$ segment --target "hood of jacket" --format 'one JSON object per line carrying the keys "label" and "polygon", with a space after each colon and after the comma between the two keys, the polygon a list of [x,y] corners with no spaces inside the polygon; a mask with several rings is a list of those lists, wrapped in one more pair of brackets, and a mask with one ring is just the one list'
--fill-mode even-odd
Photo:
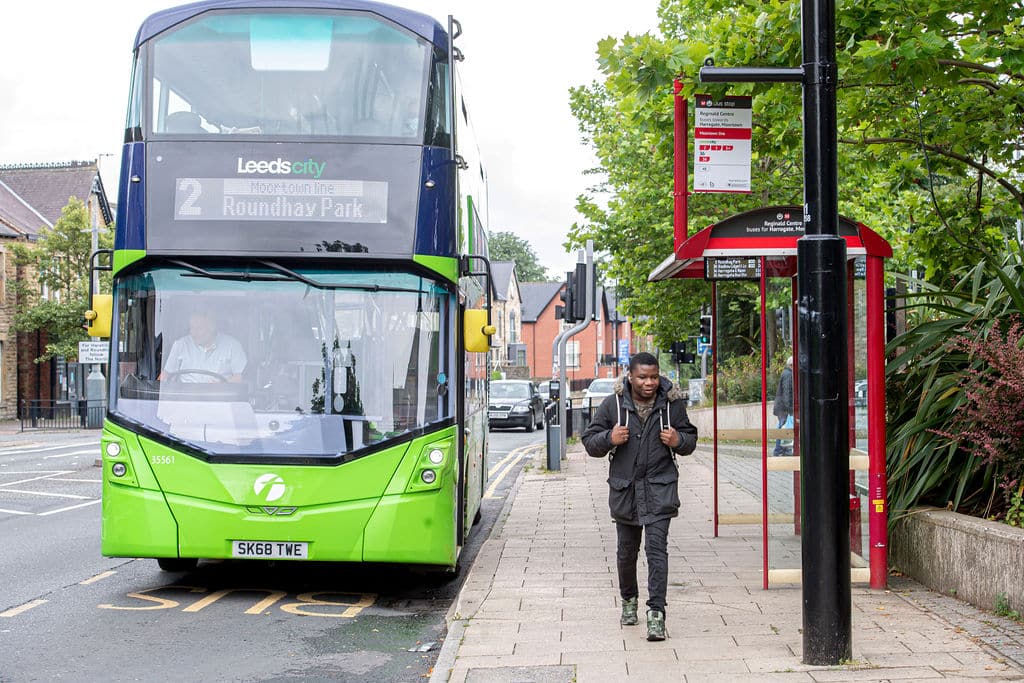
{"label": "hood of jacket", "polygon": [[[687,396],[678,385],[664,376],[660,376],[660,383],[659,390],[664,393],[669,401],[674,401],[682,399]],[[614,393],[620,396],[625,396],[627,393],[627,387],[626,374],[624,373],[616,378],[613,389]]]}

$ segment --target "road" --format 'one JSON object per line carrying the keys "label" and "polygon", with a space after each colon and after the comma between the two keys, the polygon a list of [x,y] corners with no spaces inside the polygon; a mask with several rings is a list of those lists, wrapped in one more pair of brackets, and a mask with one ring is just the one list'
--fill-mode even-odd
{"label": "road", "polygon": [[201,562],[196,570],[184,573],[161,572],[153,560],[105,558],[99,554],[101,470],[96,465],[99,434],[87,432],[43,437],[39,442],[0,447],[0,676],[1,682],[59,680],[86,681],[172,680],[277,681],[422,681],[434,666],[445,627],[444,618],[477,551],[489,533],[524,463],[529,459],[528,445],[542,443],[543,432],[493,431],[487,463],[489,477],[480,520],[462,553],[463,572],[452,581],[394,566],[352,566],[323,563]]}

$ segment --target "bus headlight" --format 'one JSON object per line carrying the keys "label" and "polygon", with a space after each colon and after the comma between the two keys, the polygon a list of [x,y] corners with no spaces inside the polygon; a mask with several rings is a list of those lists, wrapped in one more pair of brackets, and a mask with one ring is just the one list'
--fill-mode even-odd
{"label": "bus headlight", "polygon": [[428,454],[428,458],[430,462],[436,465],[440,465],[444,459],[444,452],[437,448],[431,450]]}
{"label": "bus headlight", "polygon": [[421,472],[421,477],[422,481],[426,484],[432,484],[436,479],[436,471],[428,469]]}
{"label": "bus headlight", "polygon": [[117,457],[121,454],[121,449],[120,445],[116,442],[109,442],[105,448],[106,454],[110,457]]}
{"label": "bus headlight", "polygon": [[122,477],[127,473],[127,468],[125,464],[119,462],[112,465],[111,471],[114,476],[118,477]]}

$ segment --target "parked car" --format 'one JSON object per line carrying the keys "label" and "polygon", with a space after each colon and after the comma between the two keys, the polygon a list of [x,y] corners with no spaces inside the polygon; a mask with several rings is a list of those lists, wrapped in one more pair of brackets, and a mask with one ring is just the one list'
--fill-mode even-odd
{"label": "parked car", "polygon": [[528,433],[544,425],[544,400],[533,383],[526,380],[495,380],[490,383],[490,390],[488,412],[489,427],[524,427]]}
{"label": "parked car", "polygon": [[595,408],[600,405],[604,398],[614,393],[615,378],[599,378],[592,381],[584,393],[584,407],[590,406]]}
{"label": "parked car", "polygon": [[550,386],[549,382],[545,381],[537,383],[536,387],[543,400],[545,405],[549,404],[552,400],[550,394]]}
{"label": "parked car", "polygon": [[867,406],[867,388],[868,382],[865,378],[864,380],[857,380],[854,384],[854,393],[853,402],[855,406]]}

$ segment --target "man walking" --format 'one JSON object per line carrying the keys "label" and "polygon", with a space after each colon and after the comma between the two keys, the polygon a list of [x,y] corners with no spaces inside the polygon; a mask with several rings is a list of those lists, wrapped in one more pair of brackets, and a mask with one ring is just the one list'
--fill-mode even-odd
{"label": "man walking", "polygon": [[636,565],[642,536],[648,565],[647,638],[653,642],[666,639],[665,616],[668,564],[667,541],[670,520],[679,514],[678,469],[674,455],[687,455],[696,448],[697,430],[688,420],[684,395],[671,381],[661,376],[657,359],[650,353],[639,353],[631,358],[628,373],[616,383],[614,393],[603,400],[590,424],[581,436],[588,455],[596,457],[610,456],[609,506],[617,531],[617,564],[622,611],[620,624],[637,625],[638,586]]}

